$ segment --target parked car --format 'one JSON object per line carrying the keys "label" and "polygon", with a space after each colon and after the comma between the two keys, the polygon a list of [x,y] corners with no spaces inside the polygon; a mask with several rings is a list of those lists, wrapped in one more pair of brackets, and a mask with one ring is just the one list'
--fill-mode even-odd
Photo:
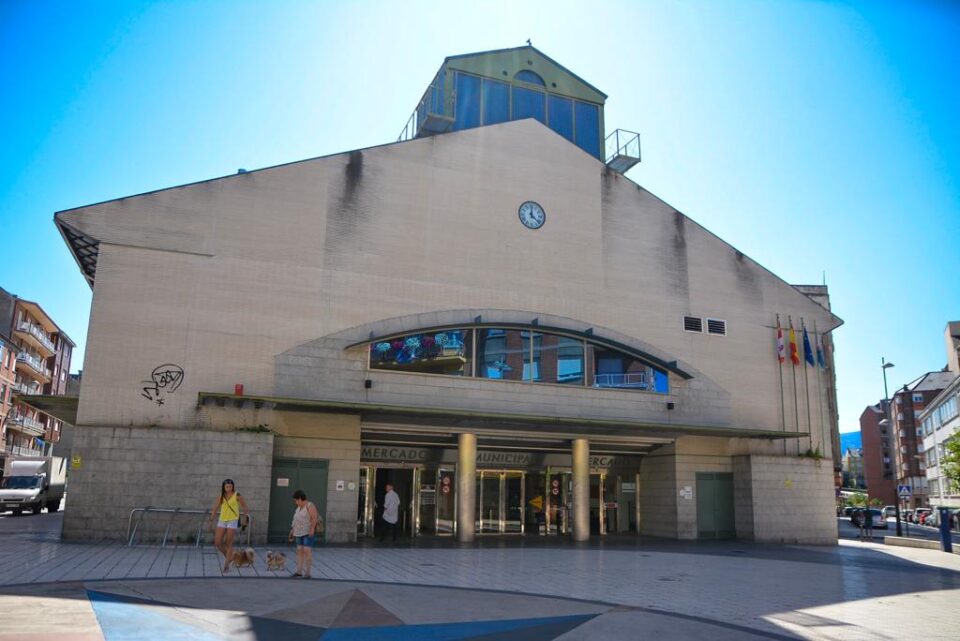
{"label": "parked car", "polygon": [[[892,505],[888,505],[883,508],[884,515],[888,517],[894,517],[896,513],[896,506]],[[901,516],[902,518],[902,513]]]}
{"label": "parked car", "polygon": [[843,509],[843,516],[850,517],[855,509],[858,509],[853,506],[845,506]]}
{"label": "parked car", "polygon": [[931,508],[918,508],[914,511],[912,521],[913,523],[922,524],[925,517],[931,512]]}
{"label": "parked car", "polygon": [[901,510],[901,521],[912,522],[913,510],[911,509],[907,509],[905,510]]}

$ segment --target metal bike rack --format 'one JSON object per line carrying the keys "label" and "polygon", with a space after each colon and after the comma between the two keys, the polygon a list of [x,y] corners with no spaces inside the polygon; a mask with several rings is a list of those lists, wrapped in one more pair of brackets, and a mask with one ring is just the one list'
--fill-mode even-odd
{"label": "metal bike rack", "polygon": [[[149,513],[159,513],[170,514],[162,539],[161,548],[165,548],[171,530],[178,515],[195,515],[199,516],[195,539],[195,547],[200,547],[202,539],[204,524],[211,513],[209,509],[204,510],[177,508],[166,508],[147,506],[132,509],[128,517],[127,540],[127,547],[134,545],[137,532],[145,516]],[[246,534],[246,546],[250,545],[253,522],[252,515],[246,514],[247,521]],[[137,515],[136,522],[134,522],[134,515]]]}

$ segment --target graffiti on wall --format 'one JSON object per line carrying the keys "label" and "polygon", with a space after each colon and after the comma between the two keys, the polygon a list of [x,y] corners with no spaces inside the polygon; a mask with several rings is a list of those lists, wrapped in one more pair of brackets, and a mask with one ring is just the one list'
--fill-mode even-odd
{"label": "graffiti on wall", "polygon": [[152,369],[150,381],[144,381],[141,396],[161,407],[166,400],[166,396],[176,391],[182,383],[184,378],[184,371],[180,366],[167,363]]}

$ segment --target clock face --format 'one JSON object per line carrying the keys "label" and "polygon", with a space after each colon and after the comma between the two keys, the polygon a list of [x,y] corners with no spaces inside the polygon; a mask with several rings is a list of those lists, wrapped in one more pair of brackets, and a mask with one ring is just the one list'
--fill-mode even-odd
{"label": "clock face", "polygon": [[539,229],[545,222],[545,211],[538,203],[531,201],[526,201],[520,207],[518,211],[519,218],[522,224],[531,229]]}

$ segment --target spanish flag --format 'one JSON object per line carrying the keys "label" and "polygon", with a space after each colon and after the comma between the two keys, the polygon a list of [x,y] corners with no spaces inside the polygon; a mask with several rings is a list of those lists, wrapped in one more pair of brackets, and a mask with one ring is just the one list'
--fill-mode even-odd
{"label": "spanish flag", "polygon": [[795,331],[791,323],[789,334],[789,338],[790,356],[791,360],[794,365],[800,365],[800,360]]}

